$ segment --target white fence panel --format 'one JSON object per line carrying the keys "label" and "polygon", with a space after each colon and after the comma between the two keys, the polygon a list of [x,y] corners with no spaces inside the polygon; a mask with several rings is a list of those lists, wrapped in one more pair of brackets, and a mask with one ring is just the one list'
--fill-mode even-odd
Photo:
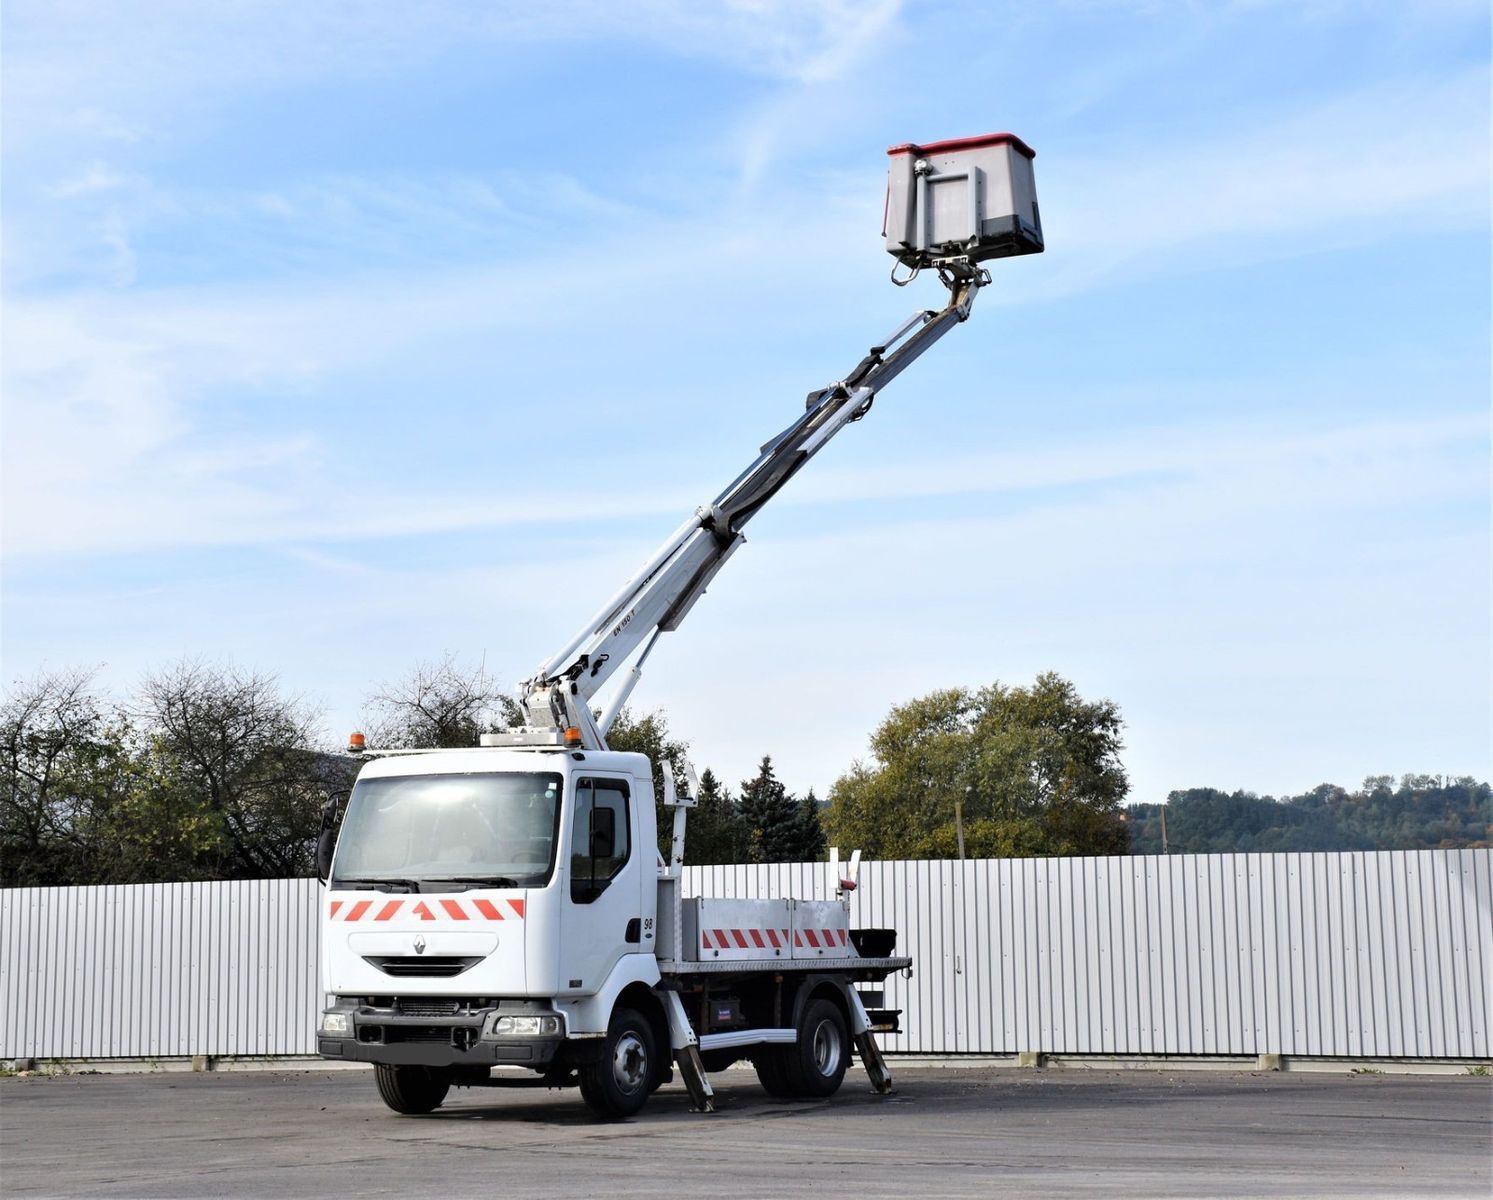
{"label": "white fence panel", "polygon": [[305,1054],[314,1052],[314,1023],[320,1008],[316,965],[318,886],[312,879],[9,890],[0,891],[0,1057],[87,1058]]}
{"label": "white fence panel", "polygon": [[[1221,855],[866,863],[852,901],[852,925],[897,928],[900,952],[914,958],[913,977],[888,980],[887,1005],[903,1009],[904,1033],[886,1040],[888,1050],[925,1052],[1218,1055],[1282,1054],[1330,1057],[1489,1058],[1493,1025],[1493,851],[1450,851]],[[782,886],[822,899],[833,886],[827,866],[687,868],[685,893],[721,896],[775,895]]]}
{"label": "white fence panel", "polygon": [[[1493,1023],[1493,851],[1469,850],[1402,853],[1238,855],[865,863],[851,906],[855,926],[898,929],[899,952],[914,958],[913,972],[888,979],[886,1006],[903,1009],[903,1034],[886,1039],[887,1050],[932,1053],[1046,1053],[1490,1058]],[[309,1054],[314,1051],[319,887],[310,880],[0,890],[0,1059]],[[828,899],[834,886],[826,863],[687,868],[685,894]]]}

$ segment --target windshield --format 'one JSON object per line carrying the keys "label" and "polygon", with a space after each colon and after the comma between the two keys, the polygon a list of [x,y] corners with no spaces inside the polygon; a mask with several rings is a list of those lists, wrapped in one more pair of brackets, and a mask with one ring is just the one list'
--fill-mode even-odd
{"label": "windshield", "polygon": [[523,773],[488,773],[373,778],[359,781],[351,794],[338,843],[330,883],[347,887],[380,883],[423,889],[426,883],[446,887],[490,885],[513,887],[544,886],[554,869],[562,780],[559,774]]}

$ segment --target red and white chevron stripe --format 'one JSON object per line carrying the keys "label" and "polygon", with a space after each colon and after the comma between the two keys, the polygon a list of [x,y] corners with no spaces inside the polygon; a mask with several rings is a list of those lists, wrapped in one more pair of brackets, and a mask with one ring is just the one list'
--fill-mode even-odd
{"label": "red and white chevron stripe", "polygon": [[699,932],[701,949],[714,950],[784,949],[789,945],[790,933],[788,929],[752,928],[709,929],[702,927]]}
{"label": "red and white chevron stripe", "polygon": [[831,949],[848,945],[848,932],[843,929],[838,930],[824,929],[818,931],[808,928],[794,932],[794,945],[799,948],[807,947],[818,949]]}
{"label": "red and white chevron stripe", "polygon": [[425,897],[350,901],[331,900],[328,912],[329,919],[350,922],[364,921],[383,922],[400,917],[405,920],[464,922],[469,921],[487,922],[524,919],[525,903],[524,899],[448,898]]}

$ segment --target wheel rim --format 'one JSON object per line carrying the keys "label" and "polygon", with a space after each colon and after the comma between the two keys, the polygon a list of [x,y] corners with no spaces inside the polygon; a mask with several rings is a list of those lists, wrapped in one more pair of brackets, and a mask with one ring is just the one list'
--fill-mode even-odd
{"label": "wheel rim", "polygon": [[613,1063],[614,1080],[623,1092],[634,1092],[645,1084],[647,1077],[647,1051],[642,1041],[635,1033],[625,1032],[618,1039],[614,1048]]}
{"label": "wheel rim", "polygon": [[839,1068],[842,1052],[841,1040],[837,1029],[832,1021],[827,1018],[820,1021],[815,1028],[811,1044],[815,1066],[819,1073],[827,1078],[833,1076]]}

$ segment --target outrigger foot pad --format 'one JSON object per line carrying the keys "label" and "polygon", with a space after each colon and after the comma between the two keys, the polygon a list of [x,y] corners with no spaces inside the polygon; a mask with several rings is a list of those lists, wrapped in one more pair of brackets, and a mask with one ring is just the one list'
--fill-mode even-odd
{"label": "outrigger foot pad", "polygon": [[885,1095],[893,1093],[892,1077],[872,1033],[868,1031],[855,1035],[855,1043],[863,1065],[876,1092]]}
{"label": "outrigger foot pad", "polygon": [[713,1092],[696,1045],[691,1043],[675,1051],[675,1060],[692,1101],[692,1111],[703,1113],[714,1113]]}

